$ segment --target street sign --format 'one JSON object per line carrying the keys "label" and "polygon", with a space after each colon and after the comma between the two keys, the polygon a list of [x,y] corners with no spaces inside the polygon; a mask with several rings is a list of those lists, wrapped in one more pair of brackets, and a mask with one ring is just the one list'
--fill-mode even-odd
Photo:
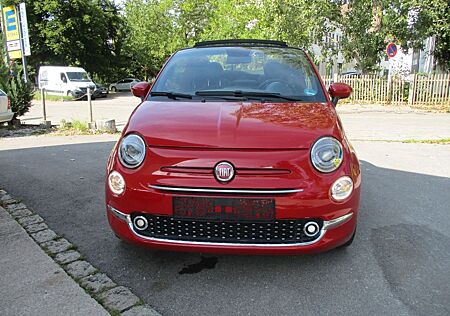
{"label": "street sign", "polygon": [[[4,22],[4,27],[6,42],[7,49],[9,58],[12,59],[21,59],[22,55],[20,43],[20,38],[19,21],[16,8],[15,6],[7,6],[2,9],[3,20]],[[16,44],[19,42],[19,45]]]}
{"label": "street sign", "polygon": [[23,48],[24,54],[25,56],[29,56],[31,55],[31,51],[29,39],[28,25],[27,20],[26,10],[25,3],[20,3],[19,6],[20,17],[20,21],[22,37]]}
{"label": "street sign", "polygon": [[19,40],[16,40],[12,41],[8,41],[7,44],[7,51],[13,51],[20,50],[20,42]]}
{"label": "street sign", "polygon": [[386,48],[386,52],[389,58],[392,58],[396,56],[397,52],[397,47],[395,43],[392,42],[388,44]]}

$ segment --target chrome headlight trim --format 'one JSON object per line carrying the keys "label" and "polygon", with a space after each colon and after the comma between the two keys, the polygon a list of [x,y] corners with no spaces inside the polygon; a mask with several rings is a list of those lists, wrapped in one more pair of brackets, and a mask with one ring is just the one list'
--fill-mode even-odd
{"label": "chrome headlight trim", "polygon": [[[336,138],[327,136],[321,138],[316,141],[312,147],[310,155],[311,162],[315,169],[323,173],[330,173],[338,169],[342,163],[343,159],[343,149],[342,145]],[[324,160],[320,155],[321,151],[324,155],[331,155],[328,160]],[[327,150],[328,152],[322,152]]]}
{"label": "chrome headlight trim", "polygon": [[[129,134],[122,139],[119,146],[118,151],[118,156],[119,160],[124,167],[131,169],[135,169],[139,167],[145,159],[146,153],[146,146],[145,142],[142,137],[136,134]],[[127,158],[123,156],[127,154],[126,148],[123,147],[127,145],[134,146],[141,152],[135,157],[131,157],[129,154]],[[133,159],[136,162],[132,162]]]}
{"label": "chrome headlight trim", "polygon": [[[342,176],[335,181],[330,188],[330,194],[332,199],[338,202],[341,202],[349,198],[352,193],[353,193],[354,185],[352,178],[348,176]],[[338,186],[344,184],[344,182],[347,182],[348,186],[348,190],[344,191],[341,192],[342,196],[338,196],[339,192],[337,192],[340,187]]]}

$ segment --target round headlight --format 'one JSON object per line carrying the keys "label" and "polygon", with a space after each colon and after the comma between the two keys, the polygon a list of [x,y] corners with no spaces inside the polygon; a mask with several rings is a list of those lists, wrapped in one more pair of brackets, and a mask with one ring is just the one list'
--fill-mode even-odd
{"label": "round headlight", "polygon": [[351,178],[347,176],[343,176],[333,183],[332,187],[331,188],[331,195],[334,200],[339,201],[345,200],[345,199],[349,197],[353,190],[353,182]]}
{"label": "round headlight", "polygon": [[121,174],[116,171],[112,171],[109,175],[108,178],[108,182],[110,190],[114,193],[118,195],[122,194],[125,188],[125,181]]}
{"label": "round headlight", "polygon": [[136,168],[144,161],[146,150],[145,142],[141,137],[135,134],[130,134],[122,139],[119,150],[119,159],[122,164],[123,165],[128,168]]}
{"label": "round headlight", "polygon": [[338,140],[332,137],[323,137],[316,141],[312,148],[311,153],[311,160],[314,167],[319,171],[325,173],[333,172],[335,170],[341,165],[343,158],[343,151],[342,146]]}

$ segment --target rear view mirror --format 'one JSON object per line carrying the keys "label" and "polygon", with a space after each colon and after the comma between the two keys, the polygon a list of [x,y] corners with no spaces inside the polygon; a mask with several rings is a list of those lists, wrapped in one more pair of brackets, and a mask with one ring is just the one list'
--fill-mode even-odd
{"label": "rear view mirror", "polygon": [[151,87],[151,84],[147,82],[138,82],[140,83],[136,83],[131,89],[134,96],[141,98],[141,100],[145,100],[144,99],[147,95]]}
{"label": "rear view mirror", "polygon": [[351,95],[352,91],[352,89],[348,84],[342,83],[332,83],[329,88],[329,93],[331,96],[333,105],[336,106],[339,99],[342,99],[347,98]]}

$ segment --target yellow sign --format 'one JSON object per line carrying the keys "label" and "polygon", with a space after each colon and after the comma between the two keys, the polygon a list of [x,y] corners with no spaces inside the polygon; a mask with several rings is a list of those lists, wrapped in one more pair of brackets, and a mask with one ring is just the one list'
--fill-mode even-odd
{"label": "yellow sign", "polygon": [[3,16],[4,26],[6,38],[7,41],[17,40],[20,38],[19,33],[19,22],[16,9],[15,6],[9,6],[3,8]]}
{"label": "yellow sign", "polygon": [[16,51],[14,51],[8,52],[8,55],[10,59],[18,59],[22,58],[22,55],[20,50]]}
{"label": "yellow sign", "polygon": [[20,39],[19,26],[19,21],[17,13],[15,6],[9,6],[2,9],[4,29],[5,33],[8,55],[10,59],[20,59],[22,56],[20,44],[19,39]]}

